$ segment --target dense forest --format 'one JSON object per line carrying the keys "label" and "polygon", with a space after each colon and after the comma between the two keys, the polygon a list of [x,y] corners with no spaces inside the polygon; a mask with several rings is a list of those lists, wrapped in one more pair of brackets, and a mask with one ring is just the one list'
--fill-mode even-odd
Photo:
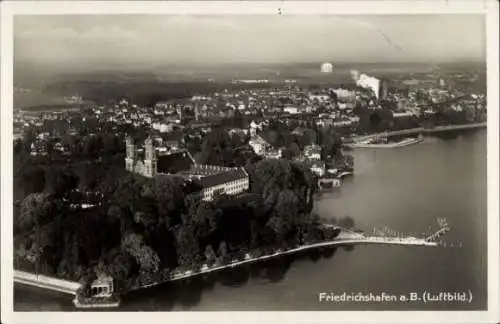
{"label": "dense forest", "polygon": [[[176,176],[160,176],[150,179],[127,173],[122,169],[99,161],[89,161],[63,167],[24,164],[23,172],[17,173],[17,186],[26,186],[26,196],[18,206],[14,221],[15,255],[15,267],[88,283],[99,274],[104,273],[115,277],[119,290],[161,279],[173,269],[195,270],[205,264],[223,264],[242,257],[249,252],[256,255],[325,238],[325,232],[318,230],[319,219],[311,214],[315,182],[314,177],[306,167],[287,160],[260,160],[245,164],[250,177],[251,191],[237,198],[222,195],[212,202],[201,201],[198,195],[199,185]],[[84,195],[90,193],[100,193],[99,204],[90,209],[72,208],[68,202],[75,200],[74,194]]]}

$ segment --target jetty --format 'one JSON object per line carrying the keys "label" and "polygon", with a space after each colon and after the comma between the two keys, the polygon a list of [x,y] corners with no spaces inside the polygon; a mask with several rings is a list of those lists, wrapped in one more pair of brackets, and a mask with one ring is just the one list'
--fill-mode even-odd
{"label": "jetty", "polygon": [[423,134],[437,132],[459,130],[480,128],[484,128],[488,126],[486,122],[481,122],[483,123],[478,123],[458,125],[436,126],[432,128],[426,128],[422,127],[403,130],[385,132],[381,133],[372,134],[364,136],[359,136],[352,138],[352,139],[355,144],[360,143],[367,140],[378,138],[382,138],[386,137],[404,135],[419,134]]}
{"label": "jetty", "polygon": [[404,147],[416,144],[423,142],[423,138],[408,138],[397,142],[377,143],[373,143],[373,139],[370,139],[356,143],[350,144],[351,149],[352,148],[395,148]]}
{"label": "jetty", "polygon": [[77,289],[81,286],[80,283],[61,279],[39,274],[35,274],[23,271],[18,270],[14,270],[14,282],[21,284],[50,290],[72,295],[76,295]]}

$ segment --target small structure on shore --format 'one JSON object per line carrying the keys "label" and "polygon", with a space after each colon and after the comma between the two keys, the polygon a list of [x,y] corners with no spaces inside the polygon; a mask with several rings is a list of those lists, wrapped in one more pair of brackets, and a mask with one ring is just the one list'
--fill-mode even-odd
{"label": "small structure on shore", "polygon": [[113,278],[107,275],[102,274],[87,287],[88,288],[82,287],[84,290],[83,292],[80,288],[77,292],[73,303],[77,308],[85,308],[89,309],[96,308],[109,308],[118,307],[120,304],[120,296],[116,295],[114,289],[114,282]]}
{"label": "small structure on shore", "polygon": [[318,186],[321,188],[340,188],[342,184],[342,180],[337,178],[325,178],[327,177],[318,179]]}
{"label": "small structure on shore", "polygon": [[90,295],[93,297],[110,297],[113,295],[114,289],[113,278],[109,276],[105,275],[101,275],[99,278],[93,281],[90,287]]}

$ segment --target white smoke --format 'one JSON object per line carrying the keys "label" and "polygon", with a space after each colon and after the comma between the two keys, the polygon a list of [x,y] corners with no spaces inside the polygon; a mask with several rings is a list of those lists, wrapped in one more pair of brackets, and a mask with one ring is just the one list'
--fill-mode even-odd
{"label": "white smoke", "polygon": [[374,77],[369,76],[365,74],[361,74],[357,71],[355,70],[351,70],[351,76],[356,83],[357,86],[367,89],[371,89],[374,93],[377,99],[379,98],[379,90],[380,80]]}

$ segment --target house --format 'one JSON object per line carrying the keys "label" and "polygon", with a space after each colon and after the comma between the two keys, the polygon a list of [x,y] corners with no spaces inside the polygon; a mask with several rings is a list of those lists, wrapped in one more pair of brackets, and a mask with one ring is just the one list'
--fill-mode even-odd
{"label": "house", "polygon": [[278,159],[282,157],[282,149],[270,149],[264,153],[264,156],[267,158],[274,159]]}
{"label": "house", "polygon": [[284,112],[291,114],[298,114],[299,112],[299,108],[297,107],[288,106],[283,109]]}
{"label": "house", "polygon": [[326,171],[325,170],[325,163],[317,161],[316,161],[311,164],[310,169],[311,171],[321,177],[325,175]]}
{"label": "house", "polygon": [[169,132],[173,131],[173,124],[171,123],[164,123],[154,122],[152,126],[153,129],[157,130],[162,133]]}
{"label": "house", "polygon": [[260,136],[258,135],[253,135],[250,140],[248,144],[252,147],[257,155],[264,155],[264,153],[270,149],[271,145]]}
{"label": "house", "polygon": [[313,95],[309,95],[309,100],[313,102],[315,101],[320,102],[324,102],[329,100],[330,98],[330,96],[326,94],[311,94]]}
{"label": "house", "polygon": [[292,131],[292,135],[304,136],[303,135],[309,130],[300,126],[296,128]]}
{"label": "house", "polygon": [[320,160],[321,158],[321,147],[313,144],[313,145],[306,146],[304,149],[304,156],[310,160]]}

